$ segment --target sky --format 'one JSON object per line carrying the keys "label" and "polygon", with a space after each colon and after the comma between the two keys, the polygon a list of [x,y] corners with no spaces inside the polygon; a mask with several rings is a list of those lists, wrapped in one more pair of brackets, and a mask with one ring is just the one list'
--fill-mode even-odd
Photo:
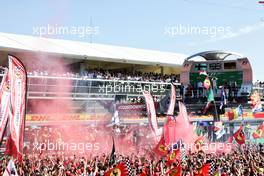
{"label": "sky", "polygon": [[[67,0],[44,0],[30,0],[18,1],[10,0],[1,2],[0,11],[0,32],[40,36],[63,39],[106,44],[164,51],[179,53],[190,55],[203,51],[210,50],[226,50],[240,53],[249,58],[253,69],[253,81],[260,80],[264,81],[264,66],[263,62],[264,34],[264,5],[259,4],[257,0],[148,0],[135,0],[131,1],[117,0],[98,0],[94,1],[88,0],[77,0],[73,1]],[[62,27],[69,32],[56,32],[55,29]]]}

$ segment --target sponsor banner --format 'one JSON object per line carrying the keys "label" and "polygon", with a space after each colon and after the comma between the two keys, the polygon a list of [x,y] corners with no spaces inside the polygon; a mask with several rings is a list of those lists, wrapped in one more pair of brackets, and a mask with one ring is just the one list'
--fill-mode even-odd
{"label": "sponsor banner", "polygon": [[104,119],[111,118],[111,115],[103,114],[92,115],[86,114],[27,114],[26,117],[26,121],[55,121],[72,120],[93,120]]}
{"label": "sponsor banner", "polygon": [[0,140],[1,142],[4,134],[4,133],[7,122],[8,116],[9,107],[10,99],[9,79],[8,72],[8,68],[7,70],[6,68],[5,73],[0,86]]}
{"label": "sponsor banner", "polygon": [[146,109],[146,105],[142,103],[131,103],[129,104],[119,104],[118,103],[117,108],[119,115],[120,118],[138,118],[142,117],[141,118],[145,116]]}
{"label": "sponsor banner", "polygon": [[11,137],[17,150],[16,153],[13,150],[13,155],[21,156],[23,151],[24,126],[25,114],[26,86],[26,72],[24,67],[20,61],[16,58],[12,56],[8,56],[9,60],[9,75],[10,79],[11,107],[10,128]]}
{"label": "sponsor banner", "polygon": [[141,111],[145,110],[146,107],[145,104],[141,103],[132,103],[130,104],[118,104],[117,106],[117,110],[120,111],[127,111],[125,110],[134,111]]}
{"label": "sponsor banner", "polygon": [[[130,103],[126,104],[118,104],[117,107],[118,112],[120,117],[123,118],[144,118],[146,115],[146,105],[143,103]],[[157,108],[158,108],[159,104],[158,102],[154,102],[154,107]]]}

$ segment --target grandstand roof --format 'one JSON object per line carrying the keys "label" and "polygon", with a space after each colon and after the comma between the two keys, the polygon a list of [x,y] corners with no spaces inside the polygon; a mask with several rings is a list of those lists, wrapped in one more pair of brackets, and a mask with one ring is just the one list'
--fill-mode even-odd
{"label": "grandstand roof", "polygon": [[204,58],[206,60],[224,60],[229,56],[236,56],[240,58],[243,58],[244,56],[238,53],[227,51],[217,50],[214,50],[210,51],[206,51],[202,52],[192,55],[185,59],[188,60],[189,60],[199,56]]}
{"label": "grandstand roof", "polygon": [[40,52],[44,53],[57,54],[63,56],[67,58],[76,59],[98,60],[114,62],[130,63],[150,65],[171,66],[181,66],[186,56],[182,54],[169,52],[164,52],[152,50],[141,49],[109,45],[101,44],[89,43],[85,42],[55,39],[32,36],[14,34],[6,33],[0,33],[0,50],[5,51],[12,52],[21,51]]}

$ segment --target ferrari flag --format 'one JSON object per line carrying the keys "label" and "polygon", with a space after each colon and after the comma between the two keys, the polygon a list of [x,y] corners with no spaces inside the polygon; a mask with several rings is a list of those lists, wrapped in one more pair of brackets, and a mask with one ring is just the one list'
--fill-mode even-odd
{"label": "ferrari flag", "polygon": [[243,131],[243,125],[241,125],[239,129],[235,132],[233,136],[236,142],[240,145],[245,144],[245,139],[246,139],[245,135]]}

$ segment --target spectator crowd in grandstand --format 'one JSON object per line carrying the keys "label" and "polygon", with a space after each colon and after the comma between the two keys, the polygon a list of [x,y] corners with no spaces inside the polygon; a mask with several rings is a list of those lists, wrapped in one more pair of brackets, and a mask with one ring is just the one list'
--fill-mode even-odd
{"label": "spectator crowd in grandstand", "polygon": [[168,74],[163,75],[159,73],[152,73],[154,72],[146,73],[139,72],[131,73],[133,72],[121,71],[105,70],[99,69],[101,70],[94,70],[84,71],[82,74],[70,72],[62,73],[64,74],[58,73],[50,73],[47,71],[39,71],[37,70],[28,72],[28,75],[37,76],[56,76],[71,77],[95,79],[120,80],[139,81],[161,82],[159,81],[166,82],[179,82],[179,75],[174,74],[166,75]]}

